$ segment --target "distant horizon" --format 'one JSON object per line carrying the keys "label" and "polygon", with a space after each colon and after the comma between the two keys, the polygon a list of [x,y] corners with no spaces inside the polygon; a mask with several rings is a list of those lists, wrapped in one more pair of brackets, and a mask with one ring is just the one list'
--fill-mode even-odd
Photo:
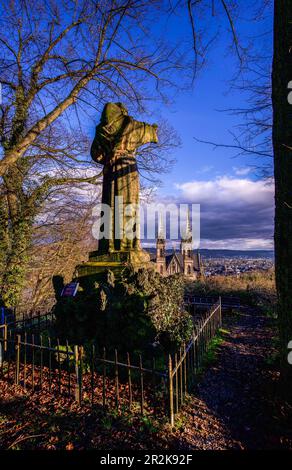
{"label": "distant horizon", "polygon": [[[235,252],[233,251],[240,252],[269,252],[274,253],[274,248],[258,248],[250,249],[222,248],[207,248],[203,247],[205,248],[194,248],[194,251],[198,250],[201,251],[210,251],[231,252]],[[143,249],[148,250],[155,250],[156,248],[156,242],[151,243],[147,244],[142,244]],[[170,247],[166,247],[166,251],[171,251],[175,248],[175,250],[179,250],[179,241],[177,241],[175,247]]]}
{"label": "distant horizon", "polygon": [[[274,253],[274,249],[236,249],[218,248],[197,248],[199,249],[194,249],[194,251],[198,250],[199,251],[211,251],[230,252],[267,252]],[[154,243],[153,246],[142,247],[146,250],[155,250],[156,248]],[[173,248],[166,248],[166,251],[173,251]],[[176,251],[178,248],[177,246]]]}

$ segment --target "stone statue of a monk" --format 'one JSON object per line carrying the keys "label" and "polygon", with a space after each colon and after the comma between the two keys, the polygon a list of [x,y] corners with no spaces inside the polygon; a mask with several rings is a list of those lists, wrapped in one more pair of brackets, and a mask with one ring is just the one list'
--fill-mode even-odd
{"label": "stone statue of a monk", "polygon": [[[111,207],[112,216],[109,240],[104,238],[99,241],[98,255],[102,255],[116,251],[140,250],[140,242],[138,236],[130,239],[123,235],[119,239],[115,238],[115,212],[117,209],[115,206],[115,196],[122,196],[123,200],[123,226],[125,227],[127,223],[127,217],[124,211],[125,206],[131,204],[138,209],[139,199],[139,178],[135,153],[140,146],[151,142],[158,143],[157,132],[157,126],[134,120],[128,113],[127,109],[120,103],[108,103],[104,107],[99,125],[96,128],[96,134],[91,149],[91,155],[93,160],[103,165],[103,176],[102,203],[107,204]],[[130,215],[138,220],[137,214]],[[136,226],[136,233],[139,233]]]}

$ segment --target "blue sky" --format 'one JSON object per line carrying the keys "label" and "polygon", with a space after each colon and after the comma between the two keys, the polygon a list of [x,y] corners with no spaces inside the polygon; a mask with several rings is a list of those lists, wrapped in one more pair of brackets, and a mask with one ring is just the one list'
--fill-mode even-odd
{"label": "blue sky", "polygon": [[[252,165],[262,163],[250,157],[234,157],[234,152],[225,148],[214,149],[210,146],[196,142],[194,138],[225,144],[232,144],[231,132],[242,122],[240,118],[223,111],[229,108],[245,108],[249,106],[248,95],[237,88],[230,90],[230,82],[238,71],[238,60],[231,46],[232,35],[226,14],[220,0],[214,0],[215,16],[211,10],[212,0],[202,0],[197,3],[202,11],[193,10],[198,37],[202,34],[204,45],[216,36],[209,50],[206,63],[191,87],[186,88],[186,77],[192,73],[190,67],[174,72],[167,71],[178,86],[175,90],[167,85],[168,105],[163,103],[148,73],[143,76],[127,70],[130,79],[134,78],[147,104],[147,113],[140,115],[134,110],[133,99],[125,103],[135,118],[152,123],[167,120],[180,137],[182,145],[173,151],[176,162],[170,173],[160,175],[163,184],[157,188],[156,197],[157,201],[201,204],[201,246],[205,248],[260,249],[272,248],[273,220],[273,186],[265,181],[252,169]],[[119,46],[113,46],[112,54],[117,53],[121,44],[127,46],[127,36],[133,37],[130,43],[132,51],[145,51],[147,56],[160,57],[158,69],[165,65],[165,53],[161,53],[160,37],[177,53],[184,51],[186,61],[194,61],[191,25],[185,2],[174,2],[175,11],[168,14],[164,11],[172,2],[166,0],[159,11],[154,7],[143,19],[143,27],[149,23],[149,34],[135,35],[139,29],[135,21],[126,22],[120,33]],[[265,64],[270,63],[272,56],[272,11],[267,11],[260,21],[251,21],[256,7],[266,2],[262,0],[248,0],[235,2],[227,0],[227,5],[239,3],[239,11],[234,25],[241,45],[248,48],[249,55],[266,56]],[[80,128],[91,140],[100,117],[99,112],[104,104],[104,100],[127,100],[127,93],[107,91],[101,96],[97,85],[96,100],[85,90],[79,101],[80,111],[77,121],[73,108],[66,113],[63,121],[70,124],[70,131]],[[55,102],[55,91],[60,98],[64,92],[63,87],[56,86],[53,94],[50,90],[43,99],[49,112]],[[254,79],[254,73],[246,72],[239,79]],[[86,148],[86,156],[93,172],[96,169]],[[259,65],[250,60],[245,63],[253,68]],[[122,81],[122,86],[127,91],[127,85]],[[154,98],[148,101],[148,93]],[[80,53],[84,53],[82,44]],[[87,99],[83,104],[82,97]],[[181,44],[174,48],[177,42]]]}
{"label": "blue sky", "polygon": [[[176,91],[167,105],[155,101],[149,102],[147,114],[134,117],[149,122],[159,122],[160,118],[168,121],[180,137],[181,146],[173,151],[176,162],[170,173],[159,175],[163,185],[157,188],[156,201],[192,203],[201,204],[201,248],[256,249],[273,249],[273,184],[267,184],[252,166],[266,163],[245,156],[235,157],[236,151],[220,147],[215,150],[212,146],[197,142],[194,138],[224,144],[233,144],[231,132],[235,132],[237,124],[242,124],[242,118],[232,115],[225,110],[231,108],[248,108],[248,94],[230,86],[230,82],[235,76],[238,70],[238,59],[230,47],[232,35],[225,14],[216,7],[216,15],[213,19],[210,11],[205,12],[197,25],[206,35],[206,41],[218,32],[218,37],[209,50],[206,63],[191,87],[182,91]],[[262,0],[247,0],[240,3],[239,17],[236,22],[236,30],[242,45],[249,46],[249,53],[272,58],[272,12],[267,12],[261,21],[251,21],[253,7]],[[151,27],[151,34],[164,35],[171,45],[183,40],[189,58],[193,59],[191,28],[186,10],[183,9],[175,15],[168,17],[164,15]],[[96,116],[86,124],[89,133],[93,136]],[[183,75],[176,74],[175,80],[185,82]],[[252,74],[247,73],[243,76],[248,79],[254,78]],[[254,67],[251,61],[248,66]]]}
{"label": "blue sky", "polygon": [[[227,144],[233,143],[230,131],[234,131],[236,125],[242,122],[240,118],[218,110],[247,107],[247,94],[237,90],[230,90],[229,82],[235,76],[238,64],[235,56],[225,49],[229,36],[221,25],[222,35],[210,51],[207,64],[195,82],[193,89],[179,93],[171,106],[159,109],[161,115],[169,121],[179,134],[182,144],[180,148],[174,151],[176,163],[171,172],[162,176],[162,187],[158,189],[157,198],[191,202],[201,204],[201,246],[205,248],[262,249],[272,248],[273,216],[273,187],[267,185],[253,168],[259,161],[247,156],[234,157],[236,152],[225,148],[217,148],[195,141],[194,137],[203,140]],[[240,37],[248,37],[257,51],[263,51],[272,57],[271,31],[272,27],[272,15],[268,15],[262,22],[252,23],[243,18],[237,23],[237,30]],[[187,31],[188,25],[185,18],[180,18],[181,30],[172,25],[174,36],[179,36],[182,30]]]}
{"label": "blue sky", "polygon": [[[248,94],[235,89],[230,90],[230,82],[236,75],[238,68],[238,62],[236,56],[229,51],[226,46],[230,41],[230,35],[224,28],[226,24],[221,26],[221,36],[209,50],[207,63],[194,83],[193,89],[176,94],[175,101],[170,107],[160,108],[160,112],[172,125],[181,137],[182,147],[174,152],[178,161],[171,175],[165,176],[165,182],[183,182],[185,178],[189,178],[190,172],[199,179],[205,179],[204,173],[209,169],[209,176],[214,177],[225,172],[234,173],[233,167],[247,167],[255,163],[254,159],[243,157],[234,158],[234,151],[218,147],[215,152],[213,147],[195,142],[194,137],[202,140],[218,142],[224,144],[232,143],[232,137],[229,131],[234,131],[237,124],[242,122],[241,118],[231,115],[227,112],[218,111],[231,108],[242,108],[247,107]],[[250,22],[244,17],[237,22],[238,36],[243,39],[248,38],[253,41],[253,47],[261,53],[264,49],[266,54],[272,56],[272,43],[271,34],[260,36],[272,30],[272,16],[267,16],[261,22]],[[183,29],[188,34],[189,23],[187,17],[181,16],[179,20],[180,28],[170,26],[172,36],[179,38]],[[246,6],[255,2],[246,1]],[[214,19],[213,27],[219,23]]]}

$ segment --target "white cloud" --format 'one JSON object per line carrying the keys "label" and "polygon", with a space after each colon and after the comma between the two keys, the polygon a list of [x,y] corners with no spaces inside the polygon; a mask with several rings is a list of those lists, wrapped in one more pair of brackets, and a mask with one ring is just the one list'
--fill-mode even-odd
{"label": "white cloud", "polygon": [[233,238],[235,239],[215,240],[211,240],[205,239],[201,240],[200,248],[215,249],[242,250],[273,250],[274,246],[272,239],[265,239],[257,238],[259,239],[241,238]]}
{"label": "white cloud", "polygon": [[253,181],[249,179],[234,178],[226,176],[221,176],[214,180],[204,181],[199,181],[195,180],[181,184],[175,184],[176,188],[181,191],[181,197],[186,199],[191,202],[203,204],[205,203],[217,205],[219,204],[226,204],[234,206],[257,203],[266,206],[268,202],[272,204],[274,193],[274,188],[271,180],[268,181],[264,180]]}
{"label": "white cloud", "polygon": [[250,167],[233,167],[233,169],[234,173],[238,176],[246,176],[251,172],[252,168]]}
{"label": "white cloud", "polygon": [[205,248],[259,249],[272,249],[273,245],[272,237],[273,231],[274,203],[274,186],[272,180],[259,180],[255,181],[248,178],[239,178],[227,176],[220,176],[212,180],[201,181],[195,180],[175,185],[178,191],[177,202],[200,203],[201,211],[201,246]]}

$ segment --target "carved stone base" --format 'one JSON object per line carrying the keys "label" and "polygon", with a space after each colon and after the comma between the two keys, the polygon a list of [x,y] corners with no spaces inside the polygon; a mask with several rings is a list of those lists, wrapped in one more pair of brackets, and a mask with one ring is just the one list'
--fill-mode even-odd
{"label": "carved stone base", "polygon": [[89,260],[75,267],[75,277],[78,278],[102,273],[110,269],[117,277],[121,273],[124,268],[132,266],[135,271],[141,268],[154,268],[154,264],[150,260],[150,256],[145,250],[132,250],[130,251],[118,251],[103,255],[98,255],[98,251],[91,252],[89,255]]}

